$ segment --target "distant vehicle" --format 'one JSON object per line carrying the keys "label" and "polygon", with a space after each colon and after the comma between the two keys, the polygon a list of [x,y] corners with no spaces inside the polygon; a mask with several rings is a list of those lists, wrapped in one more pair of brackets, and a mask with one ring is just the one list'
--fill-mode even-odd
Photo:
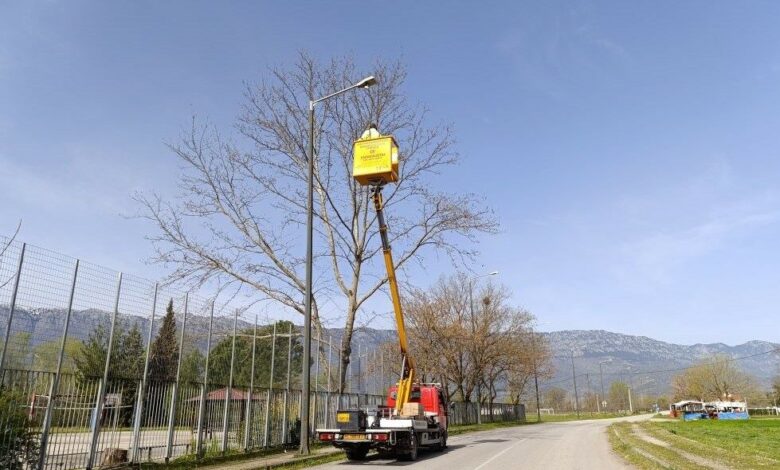
{"label": "distant vehicle", "polygon": [[670,405],[670,415],[674,417],[679,417],[685,421],[692,421],[704,419],[743,420],[749,419],[749,415],[746,402],[728,401],[718,401],[706,402],[695,400],[683,400]]}
{"label": "distant vehicle", "polygon": [[705,409],[707,409],[709,417],[712,419],[727,420],[745,420],[749,419],[749,415],[746,402],[728,401],[713,401],[705,404]]}

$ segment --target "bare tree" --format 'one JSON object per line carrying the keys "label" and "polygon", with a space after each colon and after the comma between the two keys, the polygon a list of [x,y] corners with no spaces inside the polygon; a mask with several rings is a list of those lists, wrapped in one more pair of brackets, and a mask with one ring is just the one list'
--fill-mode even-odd
{"label": "bare tree", "polygon": [[[429,290],[414,290],[407,308],[411,343],[420,373],[445,382],[449,394],[465,401],[471,401],[476,388],[482,384],[484,392],[483,397],[491,405],[498,396],[502,385],[507,385],[507,392],[514,393],[508,386],[513,380],[516,387],[532,373],[536,350],[541,354],[544,350],[540,347],[535,349],[530,328],[533,317],[529,312],[509,305],[509,291],[504,286],[488,285],[475,292],[480,302],[472,308],[470,301],[469,279],[464,273],[447,278],[443,278]],[[545,357],[540,355],[539,361],[543,362]]]}
{"label": "bare tree", "polygon": [[[208,282],[272,299],[285,307],[301,313],[304,309],[304,231],[306,208],[308,101],[342,88],[364,75],[348,57],[321,64],[302,52],[293,68],[273,68],[259,84],[246,86],[244,108],[232,135],[223,135],[212,125],[200,125],[195,119],[180,141],[169,146],[183,164],[179,197],[168,201],[155,194],[137,195],[144,216],[157,227],[151,238],[157,250],[154,260],[175,267],[169,281],[198,286]],[[373,122],[383,133],[395,135],[400,147],[401,181],[386,190],[385,205],[398,270],[420,259],[429,250],[443,251],[457,261],[470,260],[475,254],[473,247],[477,234],[496,232],[498,222],[473,194],[436,192],[438,174],[457,162],[451,126],[428,124],[426,108],[409,104],[401,91],[407,74],[403,64],[379,62],[370,71],[380,82],[369,90],[342,95],[321,104],[315,131],[315,256],[316,266],[312,321],[319,330],[323,305],[344,313],[340,385],[344,384],[356,316],[370,298],[385,287],[387,279],[379,259],[381,251],[368,191],[351,179],[352,143]]]}
{"label": "bare tree", "polygon": [[688,399],[700,399],[705,400],[739,398],[744,399],[751,396],[755,396],[757,388],[755,380],[752,376],[738,370],[732,359],[724,355],[717,355],[703,361],[673,377],[672,382],[673,395],[675,400]]}
{"label": "bare tree", "polygon": [[544,380],[551,379],[554,374],[554,367],[552,361],[552,352],[546,339],[533,330],[522,336],[523,351],[516,355],[516,360],[511,362],[506,374],[507,384],[507,390],[511,403],[519,404],[529,391],[529,386],[532,382],[535,374],[538,379]]}

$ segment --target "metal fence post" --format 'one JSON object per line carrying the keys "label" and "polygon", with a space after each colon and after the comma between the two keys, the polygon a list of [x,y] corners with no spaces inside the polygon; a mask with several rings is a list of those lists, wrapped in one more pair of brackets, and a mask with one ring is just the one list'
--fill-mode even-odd
{"label": "metal fence post", "polygon": [[229,410],[232,400],[232,395],[234,371],[235,354],[236,344],[237,329],[238,313],[238,309],[236,309],[234,319],[232,344],[229,377],[228,386],[226,390],[223,419],[223,430],[221,447],[221,451],[224,456],[227,450],[228,417],[229,415]]}
{"label": "metal fence post", "polygon": [[209,326],[207,338],[207,345],[203,383],[201,389],[199,405],[196,444],[196,458],[201,459],[203,452],[203,430],[206,407],[206,400],[209,372],[209,366],[214,314],[214,300],[211,302]]}
{"label": "metal fence post", "polygon": [[3,384],[5,369],[5,363],[8,343],[9,343],[12,324],[16,303],[17,296],[26,248],[26,243],[23,243],[18,264],[9,308],[9,315],[6,327],[2,350],[0,353],[0,385]]}
{"label": "metal fence post", "polygon": [[380,377],[380,385],[379,389],[380,391],[380,395],[384,395],[386,386],[386,381],[384,367],[384,351],[380,349],[380,370],[381,368]]}
{"label": "metal fence post", "polygon": [[140,430],[143,411],[144,398],[146,390],[151,348],[152,343],[153,327],[155,318],[158,292],[159,285],[155,283],[153,298],[153,302],[148,333],[146,353],[142,378],[138,392],[134,418],[133,435],[130,459],[131,462],[140,462],[139,448]]}
{"label": "metal fence post", "polygon": [[292,322],[290,324],[288,334],[288,345],[287,368],[286,385],[283,406],[283,422],[282,427],[283,437],[282,441],[286,444],[287,443],[288,427],[288,402],[290,393],[291,359],[293,328]]}
{"label": "metal fence post", "polygon": [[[51,384],[49,392],[49,398],[45,412],[40,441],[40,452],[38,464],[38,470],[44,470],[46,463],[48,438],[51,424],[53,410],[54,396],[57,393],[63,360],[64,352],[72,310],[75,290],[78,274],[79,264],[79,260],[76,260],[68,304],[65,323],[64,325],[58,358],[56,372]],[[21,271],[21,262],[17,274],[17,277]],[[18,287],[18,276],[15,288]]]}
{"label": "metal fence post", "polygon": [[106,358],[103,376],[99,385],[95,409],[92,424],[91,437],[87,463],[87,470],[93,469],[98,442],[105,396],[108,386],[107,382],[109,373],[117,317],[122,283],[122,273],[120,272],[118,276],[115,304],[110,329],[108,343],[106,351]]}
{"label": "metal fence post", "polygon": [[271,395],[273,391],[274,375],[275,348],[276,332],[276,322],[273,326],[272,343],[272,348],[271,363],[268,393],[266,402],[265,419],[264,447],[269,447],[270,418]]}
{"label": "metal fence post", "polygon": [[256,342],[257,340],[257,326],[258,320],[256,314],[255,319],[252,344],[252,355],[251,360],[250,381],[248,393],[246,401],[245,424],[244,437],[244,451],[247,452],[250,446],[250,437],[252,413],[253,395],[255,368]]}
{"label": "metal fence post", "polygon": [[358,405],[360,405],[359,400],[359,395],[363,389],[362,370],[362,344],[358,344],[358,350],[357,365],[356,363],[357,369],[357,385],[358,401]]}
{"label": "metal fence post", "polygon": [[177,405],[180,376],[186,327],[188,308],[188,292],[185,296],[184,314],[179,344],[179,352],[177,364],[176,378],[173,386],[170,413],[169,418],[167,439],[165,459],[166,464],[168,463],[172,455]]}
{"label": "metal fence post", "polygon": [[339,410],[342,406],[342,395],[344,387],[344,384],[342,384],[342,372],[343,362],[342,358],[343,354],[343,349],[340,344],[339,349],[337,375],[338,396],[337,397],[337,407]]}
{"label": "metal fence post", "polygon": [[318,331],[317,340],[316,356],[315,371],[315,379],[314,394],[312,402],[313,406],[313,414],[312,412],[313,420],[313,427],[316,428],[317,426],[318,395],[319,389],[320,358],[321,350],[321,333],[322,332]]}
{"label": "metal fence post", "polygon": [[328,378],[326,400],[326,406],[325,427],[328,428],[330,427],[330,399],[332,383],[332,377],[331,379],[332,369],[332,335],[328,335],[328,359],[327,370]]}

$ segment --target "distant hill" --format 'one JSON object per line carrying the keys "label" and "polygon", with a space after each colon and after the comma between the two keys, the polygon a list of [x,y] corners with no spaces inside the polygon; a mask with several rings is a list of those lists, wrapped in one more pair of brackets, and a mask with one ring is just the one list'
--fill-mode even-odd
{"label": "distant hill", "polygon": [[[780,373],[780,353],[761,354],[780,347],[780,344],[756,340],[733,346],[721,343],[686,345],[673,344],[642,336],[627,335],[600,330],[566,330],[542,334],[549,340],[553,351],[556,376],[543,386],[555,385],[568,390],[573,389],[572,382],[571,356],[573,352],[579,391],[584,394],[590,381],[591,390],[597,393],[600,387],[599,362],[610,361],[603,365],[605,389],[612,380],[632,381],[637,393],[653,394],[666,391],[671,377],[680,369],[715,354],[724,354],[733,358],[755,356],[734,362],[740,369],[754,376],[764,385],[768,385],[772,377]],[[15,314],[12,335],[17,332],[31,332],[31,346],[35,347],[43,342],[59,339],[66,313],[60,309],[44,309],[32,310],[18,309]],[[83,341],[98,324],[110,325],[110,314],[97,310],[78,310],[73,312],[69,336]],[[369,351],[385,341],[396,341],[395,330],[357,328],[354,335],[353,352]],[[205,349],[208,326],[208,317],[189,316],[187,324],[188,337],[199,349]],[[214,342],[232,332],[232,318],[216,316],[214,326]],[[148,318],[122,315],[120,320],[126,324],[136,323],[146,337],[148,329]],[[331,336],[335,348],[339,345],[344,330],[334,328],[325,330],[324,342]],[[0,305],[0,328],[4,329],[8,316],[8,308]],[[239,320],[238,330],[252,328],[251,324]]]}
{"label": "distant hill", "polygon": [[552,381],[561,381],[560,388],[572,389],[572,368],[570,355],[574,354],[574,363],[577,375],[589,374],[578,378],[578,388],[582,391],[586,389],[588,378],[595,393],[600,386],[599,362],[610,361],[603,365],[605,389],[612,380],[632,381],[638,393],[652,393],[665,392],[672,376],[680,372],[674,369],[684,368],[715,354],[723,354],[733,358],[748,357],[734,362],[739,369],[754,376],[764,385],[768,385],[771,378],[780,373],[780,353],[762,354],[780,348],[780,344],[763,341],[750,341],[739,345],[731,346],[722,343],[683,345],[669,343],[642,336],[627,335],[600,330],[566,330],[544,334],[549,341],[555,356],[556,376]]}

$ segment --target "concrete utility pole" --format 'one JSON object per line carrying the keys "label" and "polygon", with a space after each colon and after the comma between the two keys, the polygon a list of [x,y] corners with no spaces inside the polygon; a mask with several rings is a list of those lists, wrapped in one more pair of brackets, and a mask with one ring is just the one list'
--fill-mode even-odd
{"label": "concrete utility pole", "polygon": [[611,362],[611,359],[608,360],[599,362],[600,377],[601,399],[605,401],[606,404],[605,396],[606,397],[604,389],[603,372],[603,367],[602,369],[603,364],[605,364]]}
{"label": "concrete utility pole", "polygon": [[575,409],[577,414],[577,418],[580,419],[580,414],[578,396],[575,367],[574,362],[574,351],[571,352],[571,357],[572,369],[574,389],[575,399]]}
{"label": "concrete utility pole", "polygon": [[537,336],[536,332],[532,330],[531,332],[533,336],[532,344],[533,348],[532,355],[533,353],[533,363],[534,379],[536,400],[537,422],[541,422],[540,403],[540,399],[538,382],[537,359]]}
{"label": "concrete utility pole", "polygon": [[629,382],[627,385],[628,396],[629,408],[630,413],[633,414],[633,408],[631,390],[633,387],[633,377],[631,371],[631,366],[627,366]]}

